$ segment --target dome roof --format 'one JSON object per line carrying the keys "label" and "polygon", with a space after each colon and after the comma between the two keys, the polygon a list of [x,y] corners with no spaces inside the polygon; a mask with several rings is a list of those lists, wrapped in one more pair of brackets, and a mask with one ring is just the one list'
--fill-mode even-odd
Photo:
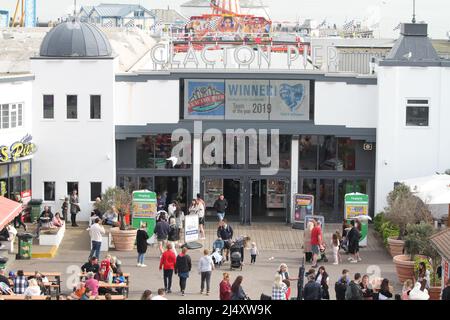
{"label": "dome roof", "polygon": [[106,36],[99,28],[92,24],[78,21],[72,21],[59,24],[50,30],[45,37],[40,48],[40,57],[108,57],[112,55],[112,48]]}

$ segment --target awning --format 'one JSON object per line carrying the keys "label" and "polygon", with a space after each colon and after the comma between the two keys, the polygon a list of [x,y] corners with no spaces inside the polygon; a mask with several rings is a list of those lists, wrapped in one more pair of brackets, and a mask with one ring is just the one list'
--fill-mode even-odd
{"label": "awning", "polygon": [[22,204],[19,203],[0,196],[0,231],[19,214],[22,210]]}

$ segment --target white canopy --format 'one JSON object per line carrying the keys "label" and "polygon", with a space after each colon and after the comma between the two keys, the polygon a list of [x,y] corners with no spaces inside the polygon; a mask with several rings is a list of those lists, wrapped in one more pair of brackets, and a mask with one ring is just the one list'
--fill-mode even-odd
{"label": "white canopy", "polygon": [[403,182],[410,187],[413,193],[427,204],[431,205],[446,204],[450,204],[450,175],[444,174],[439,175],[438,174],[430,176],[413,179],[404,180]]}

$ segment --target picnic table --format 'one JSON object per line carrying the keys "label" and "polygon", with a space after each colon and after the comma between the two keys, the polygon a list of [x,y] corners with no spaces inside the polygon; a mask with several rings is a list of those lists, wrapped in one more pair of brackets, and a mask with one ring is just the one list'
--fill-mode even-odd
{"label": "picnic table", "polygon": [[[44,292],[50,296],[51,296],[52,288],[56,293],[56,298],[59,300],[61,292],[61,273],[55,272],[39,272],[41,275],[46,277],[50,281],[43,284],[46,290],[46,292]],[[27,278],[35,276],[35,272],[24,272],[24,276]],[[9,280],[10,286],[12,287],[14,286],[14,282],[10,279]]]}
{"label": "picnic table", "polygon": [[0,295],[0,300],[48,300],[52,297],[48,296],[30,296],[28,297],[24,295]]}
{"label": "picnic table", "polygon": [[[111,300],[116,300],[114,301],[122,300],[126,300],[126,297],[123,295],[111,295]],[[100,295],[94,298],[93,296],[91,300],[106,300],[106,297],[104,295]]]}
{"label": "picnic table", "polygon": [[108,283],[103,281],[99,281],[99,288],[110,289],[120,289],[120,288],[124,289],[125,295],[128,299],[129,291],[129,287],[127,283]]}

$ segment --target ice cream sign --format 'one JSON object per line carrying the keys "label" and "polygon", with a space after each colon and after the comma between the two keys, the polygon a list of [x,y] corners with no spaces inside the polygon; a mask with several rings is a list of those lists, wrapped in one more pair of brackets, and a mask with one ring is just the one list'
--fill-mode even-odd
{"label": "ice cream sign", "polygon": [[4,145],[0,146],[0,163],[4,163],[9,162],[16,161],[19,159],[28,157],[34,154],[37,149],[36,145],[32,141],[32,136],[28,134],[19,141],[15,142],[8,146]]}

